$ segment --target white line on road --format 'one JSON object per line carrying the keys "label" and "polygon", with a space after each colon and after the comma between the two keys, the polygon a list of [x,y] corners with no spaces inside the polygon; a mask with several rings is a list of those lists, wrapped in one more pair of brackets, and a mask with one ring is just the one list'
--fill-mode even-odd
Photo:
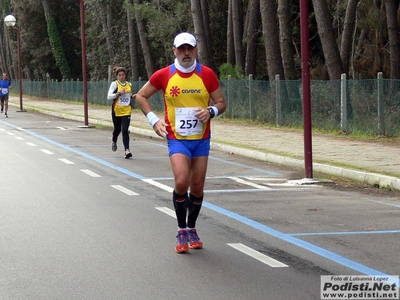
{"label": "white line on road", "polygon": [[66,128],[62,127],[57,127],[58,129],[63,130],[68,130]]}
{"label": "white line on road", "polygon": [[101,176],[87,169],[81,169],[81,171],[92,177],[101,177]]}
{"label": "white line on road", "polygon": [[244,180],[237,177],[228,177],[228,178],[240,183],[254,187],[260,189],[265,190],[269,190],[272,189],[265,186],[260,185],[250,182]]}
{"label": "white line on road", "polygon": [[128,195],[139,195],[139,194],[128,189],[120,185],[112,185],[110,186]]}
{"label": "white line on road", "polygon": [[255,250],[243,244],[239,243],[230,243],[226,244],[228,245],[251,257],[252,257],[272,267],[288,267],[288,265],[282,263],[274,259]]}
{"label": "white line on road", "polygon": [[257,176],[251,177],[245,176],[247,177],[242,177],[248,180],[259,181],[285,181],[285,179],[283,178],[269,177]]}
{"label": "white line on road", "polygon": [[14,137],[19,140],[23,140],[23,138],[19,136]]}
{"label": "white line on road", "polygon": [[46,149],[42,149],[40,150],[46,154],[55,154],[50,151]]}
{"label": "white line on road", "polygon": [[59,160],[67,164],[76,164],[74,162],[67,160],[69,159],[60,158]]}
{"label": "white line on road", "polygon": [[151,179],[143,179],[143,181],[148,183],[152,185],[160,188],[168,192],[173,192],[173,188],[172,188],[168,186],[157,182]]}
{"label": "white line on road", "polygon": [[172,216],[170,217],[176,218],[176,216],[175,211],[169,208],[165,207],[156,207],[156,209],[166,214]]}
{"label": "white line on road", "polygon": [[35,146],[37,145],[31,142],[26,142],[27,145],[31,146]]}
{"label": "white line on road", "polygon": [[7,134],[13,136],[15,134],[11,132],[6,132]]}
{"label": "white line on road", "polygon": [[310,188],[320,188],[323,186],[313,184],[305,186],[304,185],[300,185],[288,182],[286,183],[282,183],[278,184],[268,183],[269,186],[276,187],[293,187],[295,186],[299,188],[303,188],[304,187],[309,189]]}

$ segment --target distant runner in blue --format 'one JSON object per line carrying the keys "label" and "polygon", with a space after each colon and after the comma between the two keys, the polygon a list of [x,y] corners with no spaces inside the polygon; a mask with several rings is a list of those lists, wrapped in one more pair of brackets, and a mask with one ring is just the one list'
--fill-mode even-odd
{"label": "distant runner in blue", "polygon": [[1,109],[1,113],[5,112],[5,116],[8,117],[7,111],[8,113],[8,107],[9,91],[12,87],[11,81],[8,78],[6,73],[4,73],[2,74],[2,78],[0,81],[0,93]]}

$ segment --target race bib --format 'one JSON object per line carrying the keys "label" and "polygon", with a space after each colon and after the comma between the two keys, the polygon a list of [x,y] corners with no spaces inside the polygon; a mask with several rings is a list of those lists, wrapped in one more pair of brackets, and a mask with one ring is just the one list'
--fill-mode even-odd
{"label": "race bib", "polygon": [[203,125],[198,119],[195,115],[196,113],[195,108],[176,108],[175,111],[175,130],[179,135],[184,136],[188,136],[200,134],[202,133],[202,129]]}
{"label": "race bib", "polygon": [[2,94],[7,94],[8,92],[8,88],[2,88],[1,90]]}
{"label": "race bib", "polygon": [[118,100],[118,105],[123,106],[128,106],[130,105],[130,101],[131,97],[130,94],[126,93],[125,93],[121,95]]}

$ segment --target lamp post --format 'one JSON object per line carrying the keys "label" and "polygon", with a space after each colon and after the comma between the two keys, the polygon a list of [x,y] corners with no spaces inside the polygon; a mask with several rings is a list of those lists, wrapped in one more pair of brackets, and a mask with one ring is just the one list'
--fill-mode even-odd
{"label": "lamp post", "polygon": [[302,72],[303,101],[303,112],[304,134],[305,177],[309,179],[313,179],[312,145],[312,133],[311,110],[310,69],[309,66],[309,40],[308,17],[308,0],[300,0],[300,20],[301,42],[301,50]]}
{"label": "lamp post", "polygon": [[19,80],[19,84],[20,104],[20,111],[25,111],[23,110],[22,91],[22,70],[21,63],[22,65],[21,52],[20,32],[19,28],[14,27],[16,23],[16,18],[12,15],[7,15],[4,20],[5,25],[10,29],[8,30],[15,30],[17,33],[17,37],[18,57],[18,62]]}
{"label": "lamp post", "polygon": [[86,52],[86,46],[85,31],[85,27],[84,6],[84,0],[80,0],[80,13],[81,33],[81,37],[82,59],[82,68],[83,82],[84,104],[84,118],[85,126],[88,126],[88,100],[87,96],[88,92],[87,81],[87,73]]}

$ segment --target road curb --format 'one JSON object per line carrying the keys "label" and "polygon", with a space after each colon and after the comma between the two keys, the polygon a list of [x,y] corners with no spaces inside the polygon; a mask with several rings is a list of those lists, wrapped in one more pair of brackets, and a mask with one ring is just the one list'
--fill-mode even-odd
{"label": "road curb", "polygon": [[[363,183],[384,188],[389,188],[397,190],[400,190],[400,179],[395,177],[388,176],[376,173],[372,173],[324,164],[318,163],[313,163],[313,171],[344,178]],[[215,143],[211,142],[212,149],[226,152],[254,159],[283,165],[298,168],[304,168],[304,160],[296,159],[263,152],[255,150],[241,148],[223,144]]]}

